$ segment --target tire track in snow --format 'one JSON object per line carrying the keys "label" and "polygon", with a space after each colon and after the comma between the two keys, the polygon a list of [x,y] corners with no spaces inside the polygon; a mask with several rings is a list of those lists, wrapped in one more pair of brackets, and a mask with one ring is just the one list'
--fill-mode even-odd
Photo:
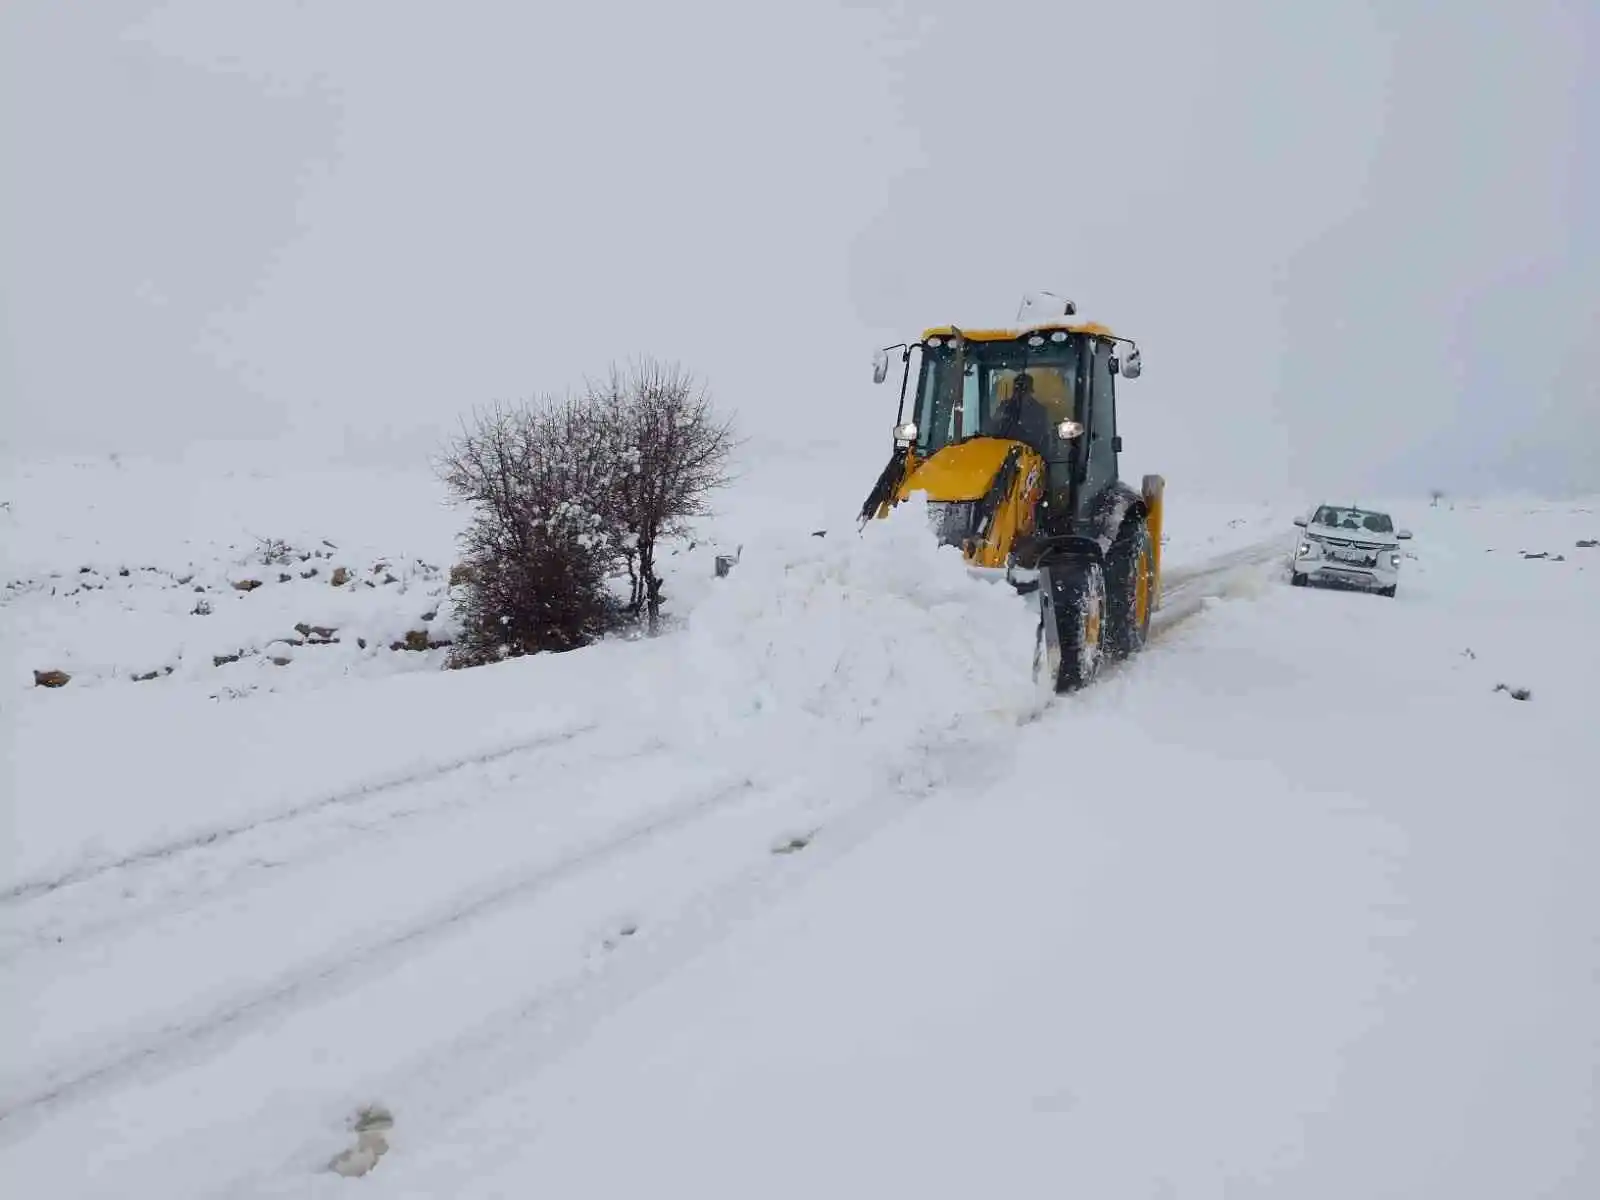
{"label": "tire track in snow", "polygon": [[[821,819],[805,847],[790,857],[765,849],[757,862],[745,857],[723,863],[718,876],[663,913],[642,908],[640,930],[598,961],[582,957],[565,974],[548,979],[489,1018],[396,1064],[378,1079],[355,1082],[355,1096],[402,1097],[410,1126],[438,1131],[509,1086],[521,1091],[589,1040],[608,1020],[638,998],[709,955],[752,920],[772,910],[890,830],[935,795],[983,786],[990,776],[981,751],[992,743],[984,736],[968,742],[947,732],[916,746],[855,782],[854,795],[832,816]],[[228,1180],[220,1192],[237,1198],[278,1193],[284,1178],[298,1174],[305,1162],[324,1159],[333,1143],[320,1134],[292,1148],[273,1173],[255,1169]],[[473,1162],[496,1163],[499,1154],[479,1145]],[[516,1140],[527,1136],[521,1124],[511,1121],[503,1137]],[[343,1113],[359,1101],[346,1096],[328,1111]],[[805,780],[788,785],[804,791]]]}
{"label": "tire track in snow", "polygon": [[1285,555],[1284,538],[1275,536],[1257,543],[1184,567],[1175,568],[1163,579],[1161,605],[1152,617],[1152,638],[1165,635],[1174,627],[1202,611],[1207,600],[1226,596],[1237,583],[1258,578],[1260,568]]}
{"label": "tire track in snow", "polygon": [[756,793],[753,779],[742,777],[699,791],[648,816],[635,819],[568,854],[530,870],[515,872],[373,942],[324,954],[252,992],[227,1003],[202,1017],[173,1024],[141,1037],[90,1066],[55,1071],[56,1078],[0,1096],[0,1132],[18,1118],[80,1095],[142,1069],[155,1067],[232,1035],[240,1036],[279,1013],[336,990],[354,978],[371,978],[428,943],[448,936],[475,919],[532,898],[568,878],[595,867],[658,836],[685,828]]}
{"label": "tire track in snow", "polygon": [[[344,854],[366,849],[374,841],[402,836],[439,819],[450,820],[491,805],[524,803],[527,793],[509,783],[478,788],[463,786],[437,797],[426,797],[427,790],[455,782],[451,772],[435,771],[399,782],[381,792],[368,792],[353,812],[326,805],[300,812],[293,821],[255,825],[225,842],[196,847],[134,865],[122,872],[103,872],[85,881],[0,908],[0,965],[9,965],[68,944],[78,948],[133,926],[192,910],[199,904],[238,894],[266,872],[293,872]],[[665,744],[651,736],[622,745],[607,739],[608,751],[596,755],[592,748],[575,757],[562,754],[562,749],[592,740],[586,732],[543,746],[531,746],[476,763],[461,763],[460,773],[539,751],[553,751],[537,761],[541,772],[608,767],[663,750]]]}
{"label": "tire track in snow", "polygon": [[1124,671],[1136,670],[1153,647],[1204,611],[1207,600],[1225,597],[1248,583],[1262,578],[1261,568],[1283,555],[1282,539],[1275,537],[1182,567],[1174,568],[1164,576],[1160,606],[1152,615],[1147,648],[1131,658],[1104,662],[1090,691],[1101,682],[1120,677]]}
{"label": "tire track in snow", "polygon": [[353,805],[414,784],[431,781],[473,767],[490,764],[523,753],[539,750],[599,731],[598,721],[546,731],[533,737],[524,737],[492,749],[459,756],[428,765],[377,777],[261,817],[231,825],[216,826],[140,850],[109,861],[89,862],[49,878],[20,881],[0,890],[0,906],[6,906],[89,881],[97,876],[173,858],[189,851],[212,847],[259,830],[284,825],[336,807]]}

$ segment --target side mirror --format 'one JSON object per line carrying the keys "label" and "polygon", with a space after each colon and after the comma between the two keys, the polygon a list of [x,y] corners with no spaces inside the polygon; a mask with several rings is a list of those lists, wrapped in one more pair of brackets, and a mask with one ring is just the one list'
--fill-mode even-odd
{"label": "side mirror", "polygon": [[1141,351],[1135,346],[1128,354],[1125,360],[1120,364],[1119,371],[1122,376],[1127,379],[1137,379],[1142,373]]}
{"label": "side mirror", "polygon": [[1304,528],[1307,526],[1307,519],[1304,517],[1298,517],[1293,520],[1293,524],[1297,527]]}
{"label": "side mirror", "polygon": [[1396,535],[1398,540],[1411,540],[1413,535],[1411,531],[1404,529],[1400,529]]}
{"label": "side mirror", "polygon": [[873,363],[873,384],[882,384],[887,376],[889,368],[889,358],[887,350],[881,349],[874,352]]}
{"label": "side mirror", "polygon": [[1109,360],[1108,364],[1110,373],[1114,376],[1120,374],[1120,361],[1114,354]]}

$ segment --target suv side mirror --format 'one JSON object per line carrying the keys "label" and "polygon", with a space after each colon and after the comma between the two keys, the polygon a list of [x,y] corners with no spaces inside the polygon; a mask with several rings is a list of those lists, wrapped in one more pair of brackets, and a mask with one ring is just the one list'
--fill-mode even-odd
{"label": "suv side mirror", "polygon": [[873,363],[873,384],[882,384],[887,376],[889,368],[889,359],[887,350],[881,349],[874,352]]}
{"label": "suv side mirror", "polygon": [[1304,528],[1307,526],[1307,519],[1304,517],[1298,517],[1293,520],[1293,524],[1297,527]]}
{"label": "suv side mirror", "polygon": [[1412,539],[1412,532],[1405,529],[1400,529],[1396,535],[1398,540],[1408,540]]}

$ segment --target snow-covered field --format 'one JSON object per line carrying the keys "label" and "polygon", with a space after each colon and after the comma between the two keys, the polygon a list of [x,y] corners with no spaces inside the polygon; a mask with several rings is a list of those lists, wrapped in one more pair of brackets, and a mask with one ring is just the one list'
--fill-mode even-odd
{"label": "snow-covered field", "polygon": [[[679,555],[669,587],[687,624],[668,636],[455,673],[437,670],[443,650],[390,650],[413,629],[446,639],[454,522],[424,475],[175,476],[169,467],[93,464],[7,480],[4,708],[9,768],[0,924],[7,1052],[0,1073],[0,1178],[24,1196],[926,1195],[1589,1197],[1600,1192],[1600,879],[1595,873],[1600,553],[1600,502],[1395,507],[1416,536],[1396,600],[1285,586],[1295,504],[1197,499],[1171,480],[1166,607],[1155,643],[1082,696],[1047,700],[1029,681],[1033,631],[1027,605],[930,546],[913,512],[855,536],[852,488],[832,508],[762,475],[696,550]],[[358,1180],[328,1170],[364,1105],[389,1112],[388,1152]],[[261,564],[257,540],[275,538],[312,557]],[[739,567],[713,581],[711,553],[738,545]],[[34,687],[41,668],[73,674],[63,688]]]}

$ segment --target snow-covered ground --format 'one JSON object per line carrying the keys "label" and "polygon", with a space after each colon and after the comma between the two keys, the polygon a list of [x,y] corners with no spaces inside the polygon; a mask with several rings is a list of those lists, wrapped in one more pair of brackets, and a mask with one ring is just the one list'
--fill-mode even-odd
{"label": "snow-covered ground", "polygon": [[[193,683],[222,698],[326,684],[330,679],[436,668],[444,653],[425,644],[449,638],[448,616],[441,617],[457,515],[446,508],[439,487],[423,472],[218,470],[205,465],[103,460],[30,464],[7,472],[0,518],[5,687],[11,693],[32,690],[35,671],[63,671],[74,694],[103,685],[165,691],[171,683]],[[400,652],[389,649],[412,631],[423,633],[420,650]]]}
{"label": "snow-covered ground", "polygon": [[[0,1075],[0,1173],[20,1195],[204,1196],[797,1195],[1594,1195],[1600,1183],[1600,879],[1595,874],[1600,562],[1600,503],[1395,506],[1415,535],[1397,599],[1287,588],[1282,573],[1298,503],[1199,500],[1171,481],[1166,609],[1149,651],[1073,698],[1044,698],[1028,679],[1033,632],[1026,604],[930,546],[913,511],[856,537],[847,504],[806,498],[804,462],[742,484],[741,502],[678,562],[673,584],[687,626],[667,636],[456,673],[433,670],[442,651],[389,651],[424,615],[448,633],[443,581],[455,525],[424,476],[211,478],[191,503],[162,467],[121,488],[95,465],[72,488],[59,467],[13,482],[6,601],[8,788],[0,939],[8,1049]],[[359,1180],[330,1172],[363,1105],[392,1113],[387,1153]],[[213,663],[219,647],[293,636],[296,622],[339,629],[339,643],[295,646],[291,663]],[[257,537],[334,550],[236,592]],[[299,571],[345,564],[363,585],[379,562],[396,582],[336,588]],[[711,579],[710,550],[744,547],[733,575]],[[65,688],[33,687],[40,668],[78,671]],[[211,587],[212,613],[191,616],[195,581]]]}
{"label": "snow-covered ground", "polygon": [[[16,704],[29,704],[39,672],[63,672],[73,693],[140,682],[153,695],[185,683],[214,700],[317,690],[351,679],[436,671],[454,634],[448,580],[462,517],[427,470],[219,468],[200,456],[179,464],[134,459],[62,461],[8,466],[0,492],[0,686]],[[712,540],[674,547],[665,564],[671,607],[684,615],[707,593],[715,554],[798,532],[852,530],[855,504],[878,467],[869,451],[822,447],[759,446],[707,531]],[[1185,496],[1168,530],[1176,555],[1202,555],[1249,544],[1284,521],[1284,504],[1204,501]]]}

